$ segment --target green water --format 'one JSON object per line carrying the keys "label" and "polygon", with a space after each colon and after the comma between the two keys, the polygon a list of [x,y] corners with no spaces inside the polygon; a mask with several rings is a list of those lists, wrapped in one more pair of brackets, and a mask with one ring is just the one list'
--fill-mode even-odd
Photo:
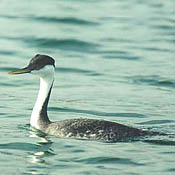
{"label": "green water", "polygon": [[[129,1],[105,0],[101,1],[97,0],[77,1],[73,0],[67,1],[33,1],[11,1],[7,0],[0,3],[0,122],[0,166],[1,174],[8,175],[20,174],[29,175],[34,174],[41,175],[54,174],[75,175],[122,175],[153,175],[157,174],[164,175],[175,175],[175,72],[174,56],[175,52],[175,4],[174,0],[158,1],[143,1],[137,0]],[[36,53],[48,54],[54,57],[56,61],[56,71],[55,82],[49,105],[49,116],[52,121],[81,117],[85,117],[108,120],[121,123],[139,128],[143,128],[153,131],[163,132],[172,135],[148,138],[143,140],[115,143],[108,143],[42,136],[31,130],[29,125],[30,115],[37,95],[39,80],[31,75],[11,76],[6,72],[25,66]]]}

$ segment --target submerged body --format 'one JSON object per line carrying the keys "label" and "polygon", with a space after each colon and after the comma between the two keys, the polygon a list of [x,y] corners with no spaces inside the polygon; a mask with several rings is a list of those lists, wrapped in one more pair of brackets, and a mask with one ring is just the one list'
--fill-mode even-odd
{"label": "submerged body", "polygon": [[55,135],[61,137],[70,137],[84,139],[98,140],[110,142],[125,141],[125,140],[148,135],[155,135],[156,133],[145,131],[135,128],[130,127],[117,123],[104,120],[100,120],[87,118],[79,118],[77,119],[70,119],[57,122],[52,122],[50,123],[46,126],[41,125],[40,130],[47,134]]}
{"label": "submerged body", "polygon": [[40,88],[36,102],[34,107],[32,113],[30,121],[31,126],[45,133],[61,137],[72,137],[77,138],[88,139],[108,141],[114,142],[126,140],[126,139],[148,135],[155,135],[156,133],[134,128],[113,122],[102,120],[82,118],[65,120],[56,122],[51,122],[47,114],[47,108],[52,88],[54,80],[55,64],[54,59],[46,55],[40,55],[38,54],[32,59],[27,67],[8,73],[11,74],[16,74],[29,73],[40,76]]}

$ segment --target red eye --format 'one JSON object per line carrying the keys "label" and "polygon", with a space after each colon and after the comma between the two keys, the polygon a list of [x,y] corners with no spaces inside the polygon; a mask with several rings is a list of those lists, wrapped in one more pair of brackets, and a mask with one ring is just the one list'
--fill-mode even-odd
{"label": "red eye", "polygon": [[39,68],[38,64],[36,64],[35,67],[37,70]]}

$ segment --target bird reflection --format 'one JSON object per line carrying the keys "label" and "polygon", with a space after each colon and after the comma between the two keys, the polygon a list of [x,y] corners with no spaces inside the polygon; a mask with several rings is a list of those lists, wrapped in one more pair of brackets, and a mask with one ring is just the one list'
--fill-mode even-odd
{"label": "bird reflection", "polygon": [[30,162],[33,163],[41,163],[48,164],[44,159],[44,158],[50,156],[54,156],[55,154],[54,152],[51,148],[51,146],[53,142],[47,138],[45,134],[41,133],[39,130],[39,132],[37,131],[30,131],[30,135],[29,137],[33,138],[37,138],[38,140],[36,144],[36,146],[39,148],[36,150],[37,151],[33,153],[28,156]]}

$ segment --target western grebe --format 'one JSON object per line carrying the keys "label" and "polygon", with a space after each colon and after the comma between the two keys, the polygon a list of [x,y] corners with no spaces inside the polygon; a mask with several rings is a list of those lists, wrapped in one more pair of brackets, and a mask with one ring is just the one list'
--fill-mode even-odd
{"label": "western grebe", "polygon": [[53,86],[55,69],[55,60],[51,57],[47,55],[42,55],[38,54],[33,58],[32,58],[27,67],[13,71],[8,74],[19,74],[30,73],[39,76],[40,80],[40,87],[37,99],[32,112],[30,121],[30,125],[35,128],[43,132],[44,133],[58,136],[63,137],[72,137],[86,139],[100,140],[105,141],[109,141],[113,142],[122,141],[128,138],[130,138],[148,135],[155,135],[154,132],[145,131],[140,129],[134,128],[114,122],[104,120],[100,120],[87,118],[82,118],[63,120],[64,121],[51,122],[48,117],[47,112],[47,108],[51,92]]}

